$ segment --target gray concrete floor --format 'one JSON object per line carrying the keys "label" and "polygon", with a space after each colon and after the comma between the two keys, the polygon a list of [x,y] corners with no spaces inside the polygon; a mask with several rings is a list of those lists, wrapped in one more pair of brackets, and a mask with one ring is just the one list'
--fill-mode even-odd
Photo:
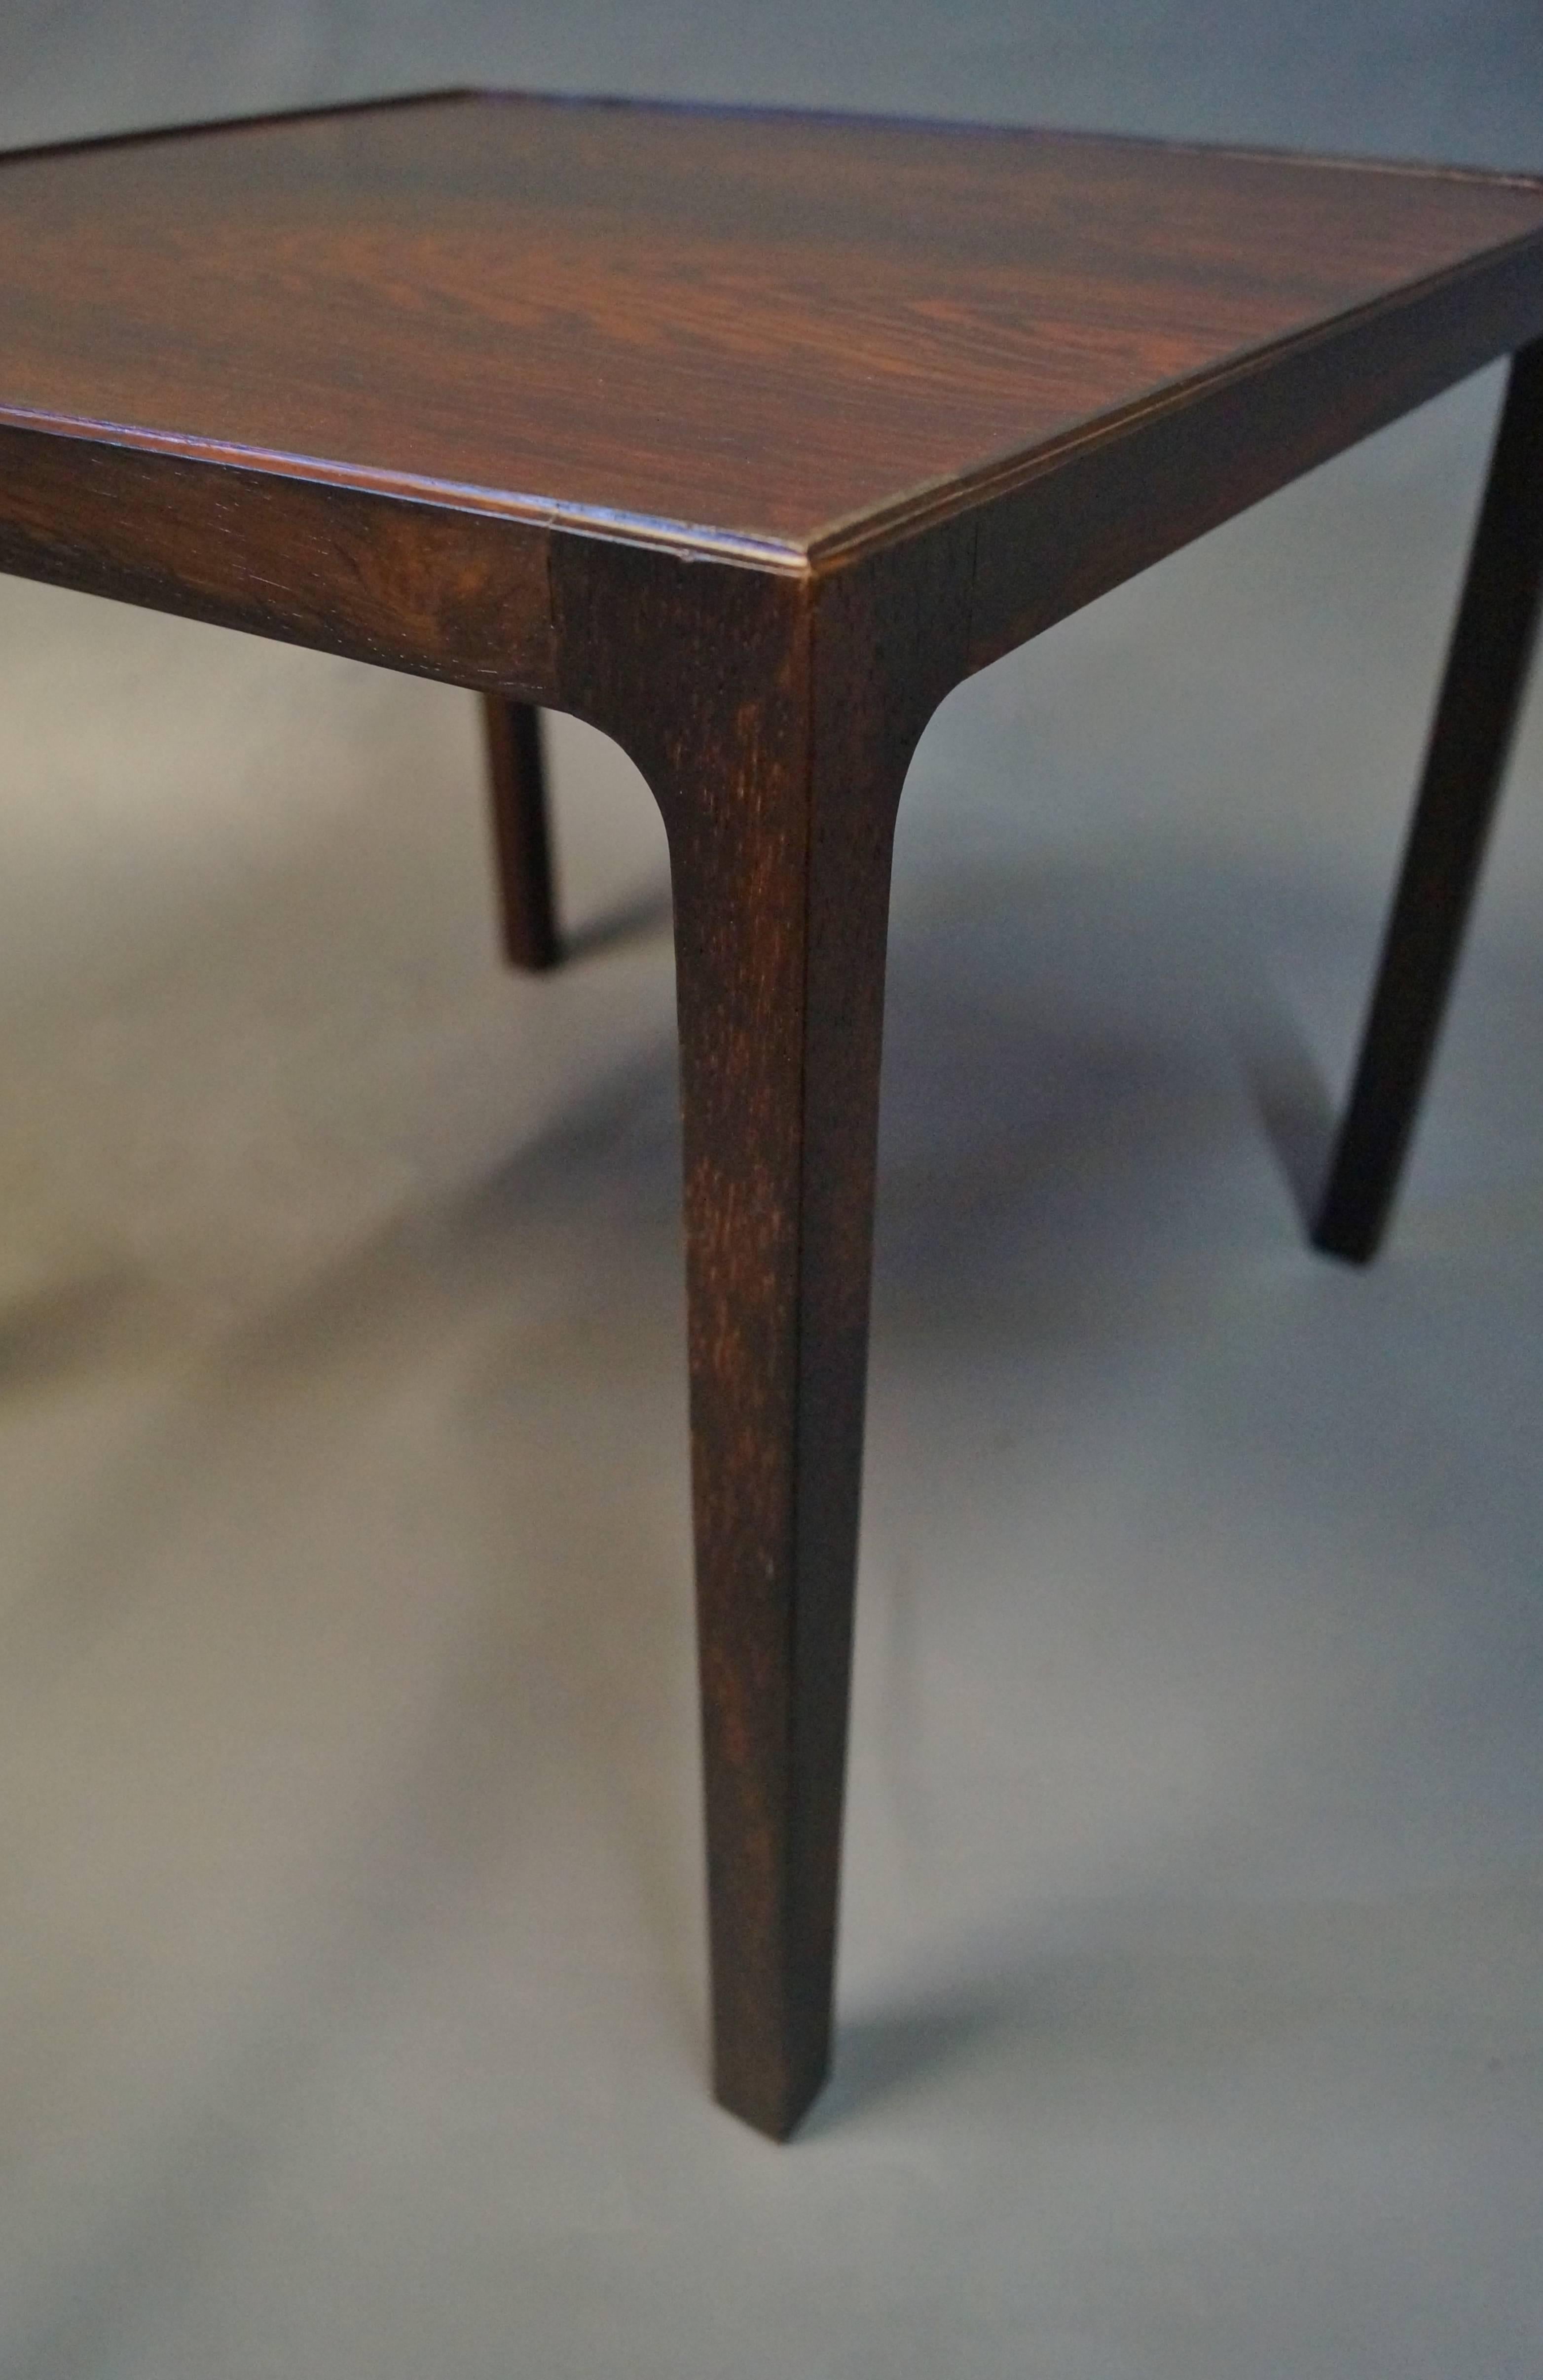
{"label": "gray concrete floor", "polygon": [[663,841],[647,794],[614,750],[568,722],[553,734],[571,967],[534,984],[496,966],[473,703],[459,694],[38,589],[0,585],[6,691],[0,724],[0,2369],[8,2380],[486,2380],[486,2375],[1045,2375],[1045,2380],[1533,2379],[1543,2367],[1543,742],[1532,714],[1393,1246],[1366,1276],[1309,1257],[1296,1211],[1350,1049],[1484,455],[1492,376],[1172,562],[952,698],[917,755],[897,866],[839,2051],[833,2082],[797,2145],[773,2150],[706,2099],[670,955]]}

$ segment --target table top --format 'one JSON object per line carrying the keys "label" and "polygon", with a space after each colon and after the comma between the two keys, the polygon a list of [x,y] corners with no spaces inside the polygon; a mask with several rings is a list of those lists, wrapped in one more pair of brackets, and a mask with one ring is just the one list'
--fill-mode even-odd
{"label": "table top", "polygon": [[1523,244],[1543,250],[1543,181],[1050,132],[473,92],[16,153],[0,164],[0,422],[516,515],[799,565],[830,542],[945,504],[1159,401]]}

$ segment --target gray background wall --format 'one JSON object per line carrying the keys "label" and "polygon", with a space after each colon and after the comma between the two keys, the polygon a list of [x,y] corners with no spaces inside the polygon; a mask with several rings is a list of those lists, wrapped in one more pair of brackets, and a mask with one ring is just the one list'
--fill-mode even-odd
{"label": "gray background wall", "polygon": [[882,109],[1426,155],[1524,167],[1538,163],[1543,25],[1529,0],[1372,0],[1287,9],[1176,0],[1087,7],[1073,5],[855,6],[673,5],[673,0],[553,10],[516,5],[365,6],[355,0],[253,6],[229,27],[206,7],[153,0],[131,10],[86,0],[12,0],[6,18],[6,71],[0,122],[7,140],[83,133],[115,125],[351,97],[449,80],[488,79],[529,88]]}
{"label": "gray background wall", "polygon": [[[1499,390],[1490,372],[1124,589],[950,698],[917,755],[897,854],[838,2067],[798,2147],[774,2153],[706,2103],[667,892],[658,819],[621,756],[571,722],[553,727],[563,900],[579,955],[545,985],[496,967],[472,705],[456,692],[29,586],[0,585],[0,2374],[6,2380],[482,2379],[487,2374],[1227,2380],[1536,2375],[1540,2338],[1543,1716],[1543,722],[1529,709],[1464,978],[1391,1249],[1364,1278],[1310,1257],[1294,1208],[1344,1069],[1411,788]],[[1543,22],[1535,6],[759,7],[42,6],[0,14],[0,140],[18,141],[460,80],[1033,119],[1543,167]]]}

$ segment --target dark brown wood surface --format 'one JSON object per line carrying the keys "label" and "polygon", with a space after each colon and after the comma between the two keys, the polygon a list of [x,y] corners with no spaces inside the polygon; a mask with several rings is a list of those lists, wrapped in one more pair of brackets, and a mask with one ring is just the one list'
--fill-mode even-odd
{"label": "dark brown wood surface", "polygon": [[20,156],[0,164],[0,420],[90,426],[179,454],[255,459],[328,479],[601,524],[609,516],[803,552],[848,526],[1044,449],[1174,387],[1543,233],[1543,186],[1073,135],[470,96]]}
{"label": "dark brown wood surface", "polygon": [[492,818],[504,953],[510,965],[528,972],[544,972],[556,965],[562,953],[555,908],[552,843],[541,715],[533,706],[491,693],[483,697],[485,738],[489,765]]}
{"label": "dark brown wood surface", "polygon": [[[512,951],[540,959],[552,945],[531,703],[584,716],[628,749],[659,798],[671,845],[681,1044],[694,1480],[717,2085],[725,2105],[782,2136],[817,2088],[829,2051],[864,1390],[890,838],[908,757],[932,709],[967,673],[1489,359],[1543,335],[1543,183],[1061,135],[468,96],[86,145],[0,162],[0,568],[423,673],[486,693]],[[1465,783],[1487,778],[1461,703],[1454,733]]]}
{"label": "dark brown wood surface", "polygon": [[576,703],[624,742],[660,800],[671,852],[681,1061],[696,1561],[702,1694],[716,2092],[724,2105],[779,2139],[792,2129],[823,2078],[829,2058],[867,1357],[870,1258],[891,848],[905,766],[929,715],[966,667],[968,587],[964,540],[918,584],[905,555],[820,583],[705,563],[662,578],[653,555],[619,542],[569,540],[554,557],[557,610]]}

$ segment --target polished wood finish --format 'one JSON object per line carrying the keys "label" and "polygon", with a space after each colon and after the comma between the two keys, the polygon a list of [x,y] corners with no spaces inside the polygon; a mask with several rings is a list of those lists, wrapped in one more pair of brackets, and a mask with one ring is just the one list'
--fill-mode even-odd
{"label": "polished wood finish", "polygon": [[694,1510],[708,1839],[715,2083],[721,2102],[774,2137],[785,2137],[820,2084],[829,2055],[862,1436],[890,857],[896,808],[909,756],[932,709],[965,670],[968,583],[962,573],[918,586],[905,569],[812,586],[718,565],[681,572],[664,592],[648,554],[595,542],[565,584],[578,698],[592,716],[608,717],[659,798],[670,844],[681,1053]]}
{"label": "polished wood finish", "polygon": [[1441,1024],[1525,689],[1543,596],[1543,342],[1526,348],[1514,361],[1397,891],[1391,914],[1357,1067],[1313,1232],[1322,1250],[1362,1264],[1375,1255],[1384,1234]]}
{"label": "polished wood finish", "polygon": [[534,706],[490,693],[482,698],[492,798],[491,806],[504,953],[510,965],[528,972],[545,972],[556,964],[561,953],[555,914],[548,797],[540,714]]}
{"label": "polished wood finish", "polygon": [[467,95],[32,154],[0,165],[0,567],[444,678],[495,697],[516,905],[532,892],[530,705],[568,710],[616,737],[656,793],[671,843],[682,1067],[693,1462],[717,2089],[725,2105],[781,2137],[815,2091],[828,2058],[861,1447],[890,841],[906,760],[932,709],[970,671],[1478,365],[1543,335],[1543,185],[1518,178],[1328,163],[1066,135]]}
{"label": "polished wood finish", "polygon": [[560,691],[559,660],[553,621],[547,531],[444,505],[415,504],[266,470],[219,468],[111,443],[4,425],[0,419],[0,570],[479,688],[504,689],[554,702]]}
{"label": "polished wood finish", "polygon": [[0,419],[90,430],[214,461],[259,461],[350,484],[543,517],[745,540],[798,558],[874,521],[895,520],[1193,382],[1457,273],[1543,232],[1543,195],[1536,184],[1063,134],[469,96],[16,158],[0,165],[0,298],[6,320]]}

